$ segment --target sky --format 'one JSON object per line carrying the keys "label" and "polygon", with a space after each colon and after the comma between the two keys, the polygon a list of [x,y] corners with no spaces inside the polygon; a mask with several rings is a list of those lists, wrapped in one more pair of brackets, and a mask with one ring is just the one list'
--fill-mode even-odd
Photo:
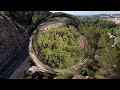
{"label": "sky", "polygon": [[104,14],[120,14],[120,11],[50,11],[54,13],[55,12],[62,12],[74,15],[91,15]]}

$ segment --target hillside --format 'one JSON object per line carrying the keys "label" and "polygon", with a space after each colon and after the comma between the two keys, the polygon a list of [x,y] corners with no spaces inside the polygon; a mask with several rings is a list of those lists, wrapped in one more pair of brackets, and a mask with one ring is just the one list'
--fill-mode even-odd
{"label": "hillside", "polygon": [[64,13],[51,13],[48,11],[0,11],[0,78],[3,79],[13,78],[28,79],[119,79],[120,75],[119,70],[120,72],[120,25],[115,23],[112,21],[105,20],[95,17],[83,17],[78,18],[72,15]]}
{"label": "hillside", "polygon": [[[112,36],[117,35],[117,39],[119,36],[117,32],[115,32],[119,26],[113,22],[95,18],[92,17],[83,19],[79,19],[73,16],[65,14],[60,13],[56,13],[54,14],[49,16],[45,23],[39,25],[38,27],[33,34],[35,36],[32,38],[32,43],[34,54],[35,54],[38,61],[37,62],[41,62],[42,65],[38,65],[35,60],[33,57],[32,59],[37,66],[38,67],[42,67],[40,68],[42,69],[37,71],[37,75],[41,74],[44,70],[47,74],[49,70],[50,71],[55,74],[57,74],[54,76],[48,77],[46,78],[61,79],[85,79],[89,78],[93,79],[112,78],[119,78],[119,73],[113,70],[119,70],[117,66],[118,62],[119,64],[119,40],[117,40],[118,42],[115,44],[116,41],[112,37]],[[47,76],[43,74],[43,77],[37,77],[39,78],[43,78]],[[78,33],[79,31],[78,35],[79,36],[74,36]],[[117,62],[111,62],[115,60]],[[32,71],[33,75],[35,74]],[[44,68],[44,69],[41,68],[45,67]],[[69,33],[72,32],[71,34]]]}

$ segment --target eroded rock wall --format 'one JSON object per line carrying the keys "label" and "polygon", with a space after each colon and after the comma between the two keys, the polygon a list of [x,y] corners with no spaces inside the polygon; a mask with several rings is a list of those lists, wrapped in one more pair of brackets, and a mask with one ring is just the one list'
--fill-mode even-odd
{"label": "eroded rock wall", "polygon": [[50,15],[50,12],[48,11],[0,11],[0,70],[9,62],[16,56],[20,54],[23,49],[24,51],[24,48],[28,48],[28,47],[30,32],[33,32],[37,25],[37,23],[39,23],[43,21],[46,17]]}
{"label": "eroded rock wall", "polygon": [[27,40],[28,42],[28,37],[26,33],[26,35],[22,32],[24,31],[19,30],[16,28],[10,23],[4,19],[0,19],[0,70],[13,58],[24,49],[25,45],[26,47],[28,43]]}

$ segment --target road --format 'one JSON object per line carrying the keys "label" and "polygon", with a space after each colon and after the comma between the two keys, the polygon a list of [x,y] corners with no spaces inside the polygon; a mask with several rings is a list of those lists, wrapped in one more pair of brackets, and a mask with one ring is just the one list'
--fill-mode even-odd
{"label": "road", "polygon": [[6,65],[4,67],[1,71],[0,69],[0,79],[8,79],[11,75],[17,68],[18,67],[20,66],[29,55],[28,50],[28,46],[27,46],[17,55]]}

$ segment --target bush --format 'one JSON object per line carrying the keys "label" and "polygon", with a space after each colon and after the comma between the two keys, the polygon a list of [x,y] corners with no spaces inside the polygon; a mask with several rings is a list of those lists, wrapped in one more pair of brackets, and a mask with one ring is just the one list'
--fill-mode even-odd
{"label": "bush", "polygon": [[89,76],[93,77],[94,76],[96,72],[100,67],[101,66],[97,65],[99,64],[94,61],[90,59],[87,59],[87,61],[84,66],[79,69],[79,73],[83,75],[84,76]]}
{"label": "bush", "polygon": [[28,70],[27,69],[24,73],[24,78],[31,78],[32,80],[32,71]]}
{"label": "bush", "polygon": [[[69,28],[63,27],[62,28],[58,28],[45,31],[42,31],[38,32],[36,36],[35,37],[33,45],[34,50],[37,50],[38,54],[38,58],[44,63],[54,68],[65,68],[75,64],[78,60],[79,61],[81,53],[81,50],[77,41],[80,35],[80,33],[76,30],[77,29],[73,27]],[[42,45],[41,46],[41,47],[38,46]],[[41,42],[40,44],[38,43]]]}
{"label": "bush", "polygon": [[55,77],[53,78],[55,79],[72,79],[73,75],[71,74],[61,74],[63,75],[59,75]]}

